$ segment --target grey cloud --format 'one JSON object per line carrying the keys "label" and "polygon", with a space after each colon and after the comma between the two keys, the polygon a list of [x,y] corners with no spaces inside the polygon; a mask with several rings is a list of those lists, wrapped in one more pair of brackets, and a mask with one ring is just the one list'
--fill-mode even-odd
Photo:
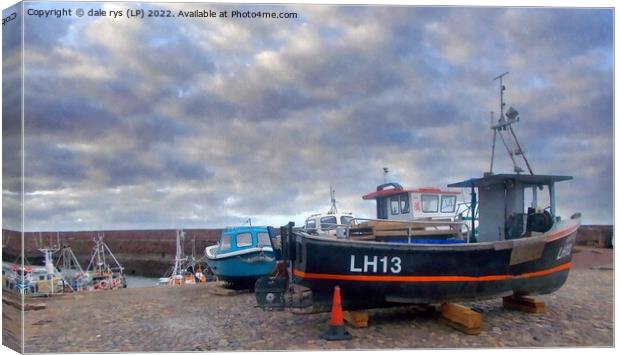
{"label": "grey cloud", "polygon": [[[147,26],[122,21],[115,23],[82,21],[71,30],[63,27],[49,37],[52,48],[33,40],[28,65],[40,69],[27,71],[28,98],[27,121],[27,155],[31,156],[29,186],[46,189],[44,194],[27,196],[31,228],[54,229],[65,219],[65,228],[169,228],[179,224],[200,227],[243,223],[248,216],[284,224],[288,216],[325,209],[330,185],[335,185],[342,208],[373,215],[374,206],[360,197],[381,182],[381,167],[388,166],[407,186],[442,185],[488,171],[490,149],[489,110],[497,111],[497,83],[490,79],[509,69],[507,102],[521,111],[522,121],[517,128],[537,173],[574,173],[577,177],[563,188],[562,211],[589,210],[590,222],[609,221],[612,158],[611,15],[610,10],[493,8],[456,8],[300,5],[271,7],[300,12],[301,19],[286,21],[154,21]],[[496,171],[511,170],[502,147],[498,145]]]}
{"label": "grey cloud", "polygon": [[40,188],[52,188],[56,189],[66,187],[81,181],[85,178],[84,171],[84,167],[80,164],[77,154],[66,148],[55,144],[49,144],[45,142],[31,142],[27,141],[25,160],[27,169],[25,171],[26,178],[35,177],[53,177],[50,179],[51,186],[32,186],[27,183],[25,189],[31,191]]}

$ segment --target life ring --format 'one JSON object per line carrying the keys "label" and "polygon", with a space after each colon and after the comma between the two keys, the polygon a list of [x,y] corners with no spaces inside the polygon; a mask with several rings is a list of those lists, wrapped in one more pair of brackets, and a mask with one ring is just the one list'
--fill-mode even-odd
{"label": "life ring", "polygon": [[197,272],[195,275],[199,282],[203,283],[206,282],[206,278],[202,272]]}
{"label": "life ring", "polygon": [[105,280],[103,280],[98,283],[100,284],[98,284],[100,289],[104,289],[108,287],[108,282]]}

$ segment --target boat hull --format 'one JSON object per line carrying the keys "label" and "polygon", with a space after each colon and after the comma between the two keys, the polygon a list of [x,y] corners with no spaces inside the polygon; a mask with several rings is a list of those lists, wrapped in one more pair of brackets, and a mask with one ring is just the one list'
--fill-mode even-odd
{"label": "boat hull", "polygon": [[439,303],[453,301],[495,298],[512,294],[529,295],[550,293],[561,287],[567,279],[571,264],[571,252],[579,222],[569,221],[566,225],[539,236],[498,242],[448,245],[422,245],[345,241],[292,234],[290,242],[290,253],[294,255],[292,264],[293,282],[310,288],[313,292],[313,302],[330,304],[334,286],[340,286],[343,308],[374,307],[406,303]]}
{"label": "boat hull", "polygon": [[207,263],[214,274],[220,279],[231,283],[253,285],[258,278],[271,275],[275,269],[275,258],[273,252],[261,251],[263,252],[253,252],[227,257],[221,257],[217,259],[207,257]]}

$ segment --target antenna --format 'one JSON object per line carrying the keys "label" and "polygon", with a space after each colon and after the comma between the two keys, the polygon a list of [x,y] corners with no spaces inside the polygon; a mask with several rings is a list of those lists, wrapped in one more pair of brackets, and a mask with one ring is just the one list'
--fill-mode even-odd
{"label": "antenna", "polygon": [[504,119],[505,121],[504,114],[504,109],[505,105],[503,97],[503,93],[506,89],[506,88],[503,84],[503,77],[509,74],[509,72],[506,72],[498,76],[493,79],[494,81],[499,79],[500,89],[500,116],[499,120],[500,124]]}
{"label": "antenna", "polygon": [[[534,174],[514,131],[512,124],[520,121],[519,114],[514,108],[510,107],[506,113],[504,113],[505,102],[504,101],[504,92],[506,88],[503,84],[503,78],[510,72],[506,72],[494,78],[493,80],[499,80],[500,86],[500,116],[496,124],[493,123],[493,114],[491,111],[491,128],[494,132],[493,139],[491,161],[489,174],[493,175],[493,167],[495,146],[496,136],[499,134],[503,144],[507,151],[509,156],[512,161],[515,173],[519,174],[523,172],[522,168],[518,166],[515,159],[515,155],[521,155],[527,167],[530,174]],[[502,131],[505,131],[508,130],[513,138],[516,147],[515,151],[511,149],[503,136]]]}
{"label": "antenna", "polygon": [[[495,150],[497,131],[493,129],[492,151],[490,169],[488,175],[492,175],[493,173],[493,166]],[[490,126],[493,127],[494,117],[494,113],[492,110],[490,113]]]}
{"label": "antenna", "polygon": [[387,167],[383,167],[383,171],[384,175],[383,174],[384,182],[385,183],[387,183],[387,176],[389,172],[389,168]]}
{"label": "antenna", "polygon": [[338,213],[336,205],[335,190],[331,185],[330,187],[331,206],[331,207],[329,211],[328,210],[328,214],[336,214]]}

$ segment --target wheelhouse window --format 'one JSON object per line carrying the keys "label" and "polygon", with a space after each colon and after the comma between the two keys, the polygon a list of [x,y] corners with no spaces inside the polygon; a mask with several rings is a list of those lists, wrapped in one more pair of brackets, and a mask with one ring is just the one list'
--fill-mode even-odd
{"label": "wheelhouse window", "polygon": [[252,237],[251,233],[241,233],[237,235],[236,240],[236,246],[239,247],[247,247],[252,245]]}
{"label": "wheelhouse window", "polygon": [[380,219],[388,219],[387,200],[387,198],[383,197],[377,199],[377,218]]}
{"label": "wheelhouse window", "polygon": [[342,225],[348,225],[353,219],[353,217],[349,216],[341,216],[340,220]]}
{"label": "wheelhouse window", "polygon": [[406,214],[410,213],[410,207],[409,194],[407,193],[403,194],[401,194],[399,195],[400,201],[400,213],[402,214]]}
{"label": "wheelhouse window", "polygon": [[441,198],[441,212],[444,213],[452,213],[455,211],[456,203],[456,196],[447,195],[443,195]]}
{"label": "wheelhouse window", "polygon": [[263,232],[259,232],[257,235],[258,239],[258,246],[261,247],[267,246],[267,247],[271,246],[271,243],[270,238],[268,233]]}
{"label": "wheelhouse window", "polygon": [[231,237],[230,235],[226,235],[221,238],[220,246],[219,250],[222,251],[227,251],[231,249]]}
{"label": "wheelhouse window", "polygon": [[439,199],[438,195],[423,195],[421,196],[422,206],[422,211],[426,213],[429,213],[438,212],[438,209]]}
{"label": "wheelhouse window", "polygon": [[316,228],[316,221],[313,219],[306,221],[306,229],[309,230],[315,230]]}
{"label": "wheelhouse window", "polygon": [[391,214],[394,215],[398,215],[399,213],[400,208],[399,205],[400,204],[398,196],[395,196],[390,198]]}
{"label": "wheelhouse window", "polygon": [[323,217],[320,219],[321,229],[323,230],[327,230],[331,228],[333,229],[336,225],[337,224],[337,220],[335,216],[325,216],[327,217]]}

